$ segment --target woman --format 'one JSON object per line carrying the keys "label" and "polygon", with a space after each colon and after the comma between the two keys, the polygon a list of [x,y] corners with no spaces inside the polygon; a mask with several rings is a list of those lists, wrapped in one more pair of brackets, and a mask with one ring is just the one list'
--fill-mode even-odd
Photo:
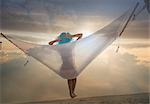
{"label": "woman", "polygon": [[[82,37],[82,33],[71,35],[71,34],[67,32],[64,32],[60,34],[57,39],[50,42],[49,41],[49,45],[52,45],[56,42],[58,42],[58,44],[64,44],[70,42],[71,42],[74,37],[77,37],[77,41],[78,40]],[[73,78],[75,79],[68,79],[68,85],[71,98],[73,98],[77,96],[74,92],[76,84],[76,82],[77,78]]]}

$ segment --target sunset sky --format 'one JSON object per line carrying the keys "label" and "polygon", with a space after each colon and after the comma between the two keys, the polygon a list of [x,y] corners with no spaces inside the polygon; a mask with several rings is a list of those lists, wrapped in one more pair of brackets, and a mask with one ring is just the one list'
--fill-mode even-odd
{"label": "sunset sky", "polygon": [[[144,0],[0,0],[0,15],[1,19],[0,20],[1,25],[0,31],[5,34],[9,34],[14,35],[24,40],[30,41],[34,43],[41,44],[45,44],[49,41],[54,39],[62,32],[66,31],[72,33],[83,33],[85,37],[107,25],[121,15],[127,10],[135,5],[137,1],[140,1],[140,5],[138,9],[142,8],[144,4]],[[79,75],[76,90],[78,97],[87,97],[109,95],[128,94],[133,93],[148,92],[149,80],[150,55],[148,54],[150,50],[149,31],[149,19],[147,10],[145,9],[129,24],[122,36],[119,40],[117,40],[105,50],[86,67],[83,72]],[[20,50],[6,40],[0,36],[0,41],[3,41],[2,49],[0,61],[1,67],[0,66],[1,76],[0,74],[2,93],[1,97],[3,102],[23,102],[45,100],[53,100],[58,99],[69,98],[67,82],[58,75],[48,68],[36,60],[23,54]],[[119,52],[117,54],[115,51],[118,45],[120,46]],[[25,67],[24,64],[28,58],[29,62]]]}

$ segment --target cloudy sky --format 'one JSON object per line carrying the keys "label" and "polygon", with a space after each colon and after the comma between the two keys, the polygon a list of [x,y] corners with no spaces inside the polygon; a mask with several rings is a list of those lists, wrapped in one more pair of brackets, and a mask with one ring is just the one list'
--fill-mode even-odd
{"label": "cloudy sky", "polygon": [[[86,36],[105,26],[121,15],[127,10],[135,5],[138,0],[0,0],[0,9],[1,7],[0,16],[1,26],[0,30],[5,34],[9,34],[18,36],[19,38],[37,43],[44,43],[55,38],[60,32],[67,31],[72,33],[82,33]],[[85,68],[85,70],[79,75],[76,90],[78,97],[86,97],[107,95],[124,94],[144,92],[148,92],[148,78],[150,63],[150,55],[147,53],[150,49],[149,37],[148,32],[149,28],[148,13],[146,9],[145,9],[129,24],[120,40],[115,41],[114,43],[105,50]],[[45,66],[31,57],[27,57],[18,49],[7,41],[1,37],[0,40],[3,41],[1,59],[0,61],[1,65],[1,83],[2,93],[1,97],[3,102],[24,102],[42,100],[53,100],[58,99],[69,98],[68,93],[68,88],[66,80],[63,79]],[[120,48],[118,53],[115,52],[116,48],[118,44],[120,44]],[[139,9],[144,5],[144,1],[140,0],[140,4]],[[24,64],[28,58],[29,62],[25,67]]]}

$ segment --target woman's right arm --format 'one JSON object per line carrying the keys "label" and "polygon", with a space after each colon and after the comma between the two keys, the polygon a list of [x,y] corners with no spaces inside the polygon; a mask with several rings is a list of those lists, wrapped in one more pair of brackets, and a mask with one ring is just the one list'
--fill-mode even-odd
{"label": "woman's right arm", "polygon": [[49,45],[53,45],[55,42],[59,42],[60,40],[61,39],[58,39],[54,40],[50,42],[49,41]]}

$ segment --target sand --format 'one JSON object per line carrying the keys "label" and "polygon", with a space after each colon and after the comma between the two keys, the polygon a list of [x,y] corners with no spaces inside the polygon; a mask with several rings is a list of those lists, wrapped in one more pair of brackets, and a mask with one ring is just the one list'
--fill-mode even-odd
{"label": "sand", "polygon": [[83,98],[67,99],[62,100],[48,101],[39,101],[35,102],[21,103],[24,104],[149,104],[149,93],[140,93],[138,94],[121,95],[117,95],[103,96],[93,97]]}

